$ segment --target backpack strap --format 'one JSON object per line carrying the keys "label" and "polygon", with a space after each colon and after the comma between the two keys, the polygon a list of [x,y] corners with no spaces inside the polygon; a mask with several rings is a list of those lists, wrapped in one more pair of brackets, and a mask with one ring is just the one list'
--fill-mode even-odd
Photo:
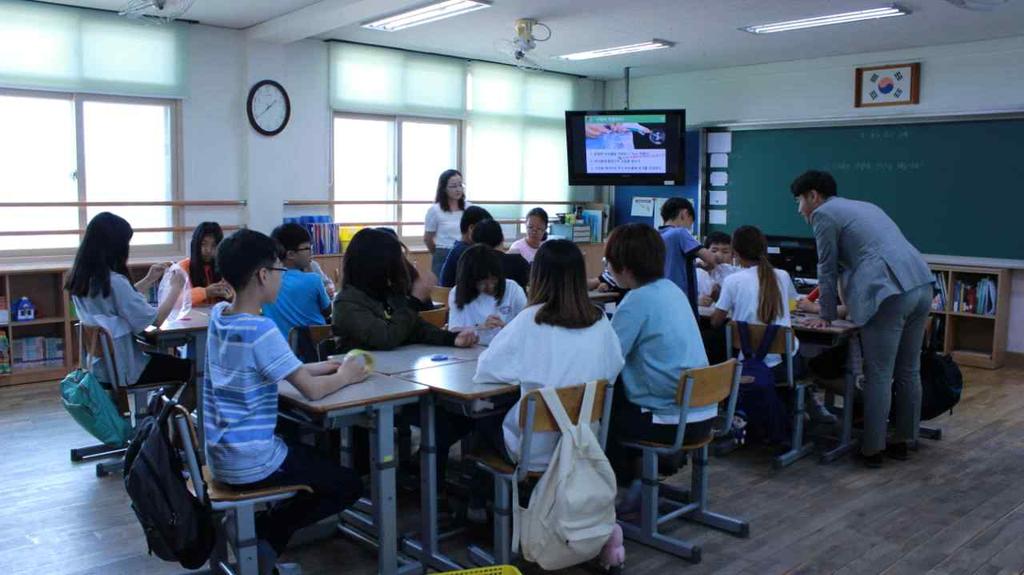
{"label": "backpack strap", "polygon": [[750,358],[754,357],[751,346],[749,328],[748,323],[740,321],[736,322],[740,339],[741,349],[744,358]]}
{"label": "backpack strap", "polygon": [[595,401],[597,384],[596,380],[585,384],[585,388],[579,415],[577,429],[592,423],[593,406]]}
{"label": "backpack strap", "polygon": [[767,354],[769,348],[774,340],[780,326],[773,324],[770,325],[767,325],[763,337],[755,354],[755,359],[759,360],[763,360]]}
{"label": "backpack strap", "polygon": [[[563,436],[569,435],[575,443],[576,437],[576,428],[572,423],[562,404],[555,388],[549,387],[544,387],[539,389],[540,394],[556,422]],[[529,457],[524,454],[524,458]]]}

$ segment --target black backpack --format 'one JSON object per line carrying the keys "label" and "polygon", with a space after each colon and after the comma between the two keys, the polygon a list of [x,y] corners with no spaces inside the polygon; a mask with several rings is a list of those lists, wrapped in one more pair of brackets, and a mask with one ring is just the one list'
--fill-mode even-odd
{"label": "black backpack", "polygon": [[963,388],[963,379],[961,371],[950,355],[941,354],[931,350],[924,350],[921,355],[920,366],[920,371],[922,391],[921,412],[921,421],[927,421],[949,411],[960,401]]}
{"label": "black backpack", "polygon": [[[176,402],[167,401],[157,415],[146,417],[138,426],[126,452],[124,467],[124,482],[134,511],[145,533],[150,554],[154,554],[163,560],[179,562],[186,569],[196,569],[207,563],[214,544],[214,529],[211,513],[188,490],[179,453],[171,443],[168,425]],[[159,393],[150,404],[149,413],[154,413],[159,402]]]}

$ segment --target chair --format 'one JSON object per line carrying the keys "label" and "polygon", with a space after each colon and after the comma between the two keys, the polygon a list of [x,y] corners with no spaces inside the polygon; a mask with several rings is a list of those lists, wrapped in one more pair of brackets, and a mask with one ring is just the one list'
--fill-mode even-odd
{"label": "chair", "polygon": [[[813,452],[814,448],[813,443],[803,444],[806,391],[808,382],[804,380],[796,381],[794,375],[793,359],[794,339],[792,328],[779,326],[775,336],[768,349],[768,353],[780,354],[786,366],[787,381],[776,386],[794,389],[795,394],[791,435],[790,450],[774,458],[773,465],[776,469],[784,467]],[[740,347],[739,322],[731,322],[726,335],[728,352],[732,358]],[[765,325],[746,323],[751,348],[756,350],[761,344],[767,329]]]}
{"label": "chair", "polygon": [[[639,525],[619,519],[625,537],[696,563],[701,560],[701,547],[683,540],[658,533],[659,525],[680,517],[743,537],[749,536],[749,522],[708,511],[708,470],[709,446],[715,434],[698,443],[683,444],[688,409],[713,405],[728,400],[723,429],[716,433],[720,436],[729,432],[735,411],[741,376],[740,364],[733,358],[717,365],[689,370],[681,375],[676,395],[676,402],[680,407],[680,418],[674,442],[670,445],[646,441],[622,442],[625,446],[642,451],[642,496]],[[676,455],[681,451],[697,452],[693,458],[691,488],[686,503],[659,496],[658,455]],[[658,514],[661,504],[676,508],[663,515]]]}
{"label": "chair", "polygon": [[[113,380],[110,384],[112,396],[121,413],[128,416],[132,429],[136,426],[138,416],[148,403],[148,396],[159,389],[170,387],[176,390],[187,382],[173,381],[161,382],[142,385],[130,385],[117,370],[117,360],[114,339],[107,329],[101,326],[78,322],[77,327],[78,331],[80,364],[82,368],[88,370],[94,357],[102,361],[107,374],[112,376]],[[116,462],[99,462],[96,467],[96,477],[104,477],[115,471],[123,470],[123,457],[127,448],[100,444],[83,448],[74,448],[70,450],[71,461],[76,462],[97,457],[120,456]]]}
{"label": "chair", "polygon": [[443,307],[448,305],[449,298],[449,294],[452,288],[439,286],[435,286],[431,288],[431,300],[436,304],[438,304]]}
{"label": "chair", "polygon": [[305,362],[321,361],[326,358],[320,354],[321,345],[323,341],[328,340],[332,338],[332,326],[328,325],[312,325],[310,326],[300,326],[291,329],[288,335],[288,340],[289,346],[296,355]]}
{"label": "chair", "polygon": [[419,312],[420,318],[439,328],[444,328],[448,321],[449,308],[443,307],[438,309],[423,311]]}
{"label": "chair", "polygon": [[[544,473],[538,472],[528,472],[528,466],[524,464],[516,466],[507,463],[501,455],[492,451],[471,453],[466,457],[476,462],[477,466],[493,476],[494,488],[493,554],[473,544],[469,548],[470,560],[479,565],[498,565],[510,563],[512,559],[512,490],[529,479],[537,479]],[[519,423],[523,431],[520,447],[523,454],[529,454],[533,434],[539,432],[558,432],[559,426],[537,389],[525,394],[520,403]],[[597,380],[591,420],[601,424],[598,436],[601,446],[605,447],[608,432],[613,388],[606,380]],[[578,423],[586,384],[557,388],[558,395],[566,412],[574,424]]]}
{"label": "chair", "polygon": [[[256,507],[286,500],[301,492],[312,493],[312,489],[304,485],[279,486],[253,490],[239,490],[213,479],[208,467],[200,465],[198,438],[191,416],[184,407],[175,404],[173,416],[174,423],[184,456],[183,460],[190,490],[202,504],[213,510],[216,533],[216,544],[210,559],[211,572],[235,575],[255,575],[259,572],[257,556],[257,540],[255,530],[255,515]],[[227,552],[229,546],[234,555],[235,565],[230,564]]]}

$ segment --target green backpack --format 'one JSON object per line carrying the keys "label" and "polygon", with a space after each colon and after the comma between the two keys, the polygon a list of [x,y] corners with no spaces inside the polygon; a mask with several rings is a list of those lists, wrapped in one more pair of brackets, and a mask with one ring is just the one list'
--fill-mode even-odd
{"label": "green backpack", "polygon": [[104,444],[119,447],[126,445],[131,436],[131,428],[129,422],[119,411],[113,402],[108,391],[104,389],[92,373],[81,369],[76,369],[65,377],[61,383],[61,395],[64,408],[83,428]]}

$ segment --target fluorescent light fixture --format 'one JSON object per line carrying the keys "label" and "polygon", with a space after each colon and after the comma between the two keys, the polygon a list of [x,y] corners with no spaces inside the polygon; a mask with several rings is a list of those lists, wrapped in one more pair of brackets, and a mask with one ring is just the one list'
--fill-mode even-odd
{"label": "fluorescent light fixture", "polygon": [[415,26],[491,7],[491,0],[445,0],[438,2],[434,2],[428,5],[362,24],[363,28],[385,31],[396,31]]}
{"label": "fluorescent light fixture", "polygon": [[559,59],[575,61],[578,60],[584,60],[621,55],[624,54],[649,51],[672,47],[675,44],[664,40],[654,39],[647,42],[580,52],[558,56]]}
{"label": "fluorescent light fixture", "polygon": [[740,29],[744,31],[756,34],[764,34],[839,24],[845,23],[907,15],[910,11],[895,5],[885,7],[802,19],[765,24],[748,26]]}

